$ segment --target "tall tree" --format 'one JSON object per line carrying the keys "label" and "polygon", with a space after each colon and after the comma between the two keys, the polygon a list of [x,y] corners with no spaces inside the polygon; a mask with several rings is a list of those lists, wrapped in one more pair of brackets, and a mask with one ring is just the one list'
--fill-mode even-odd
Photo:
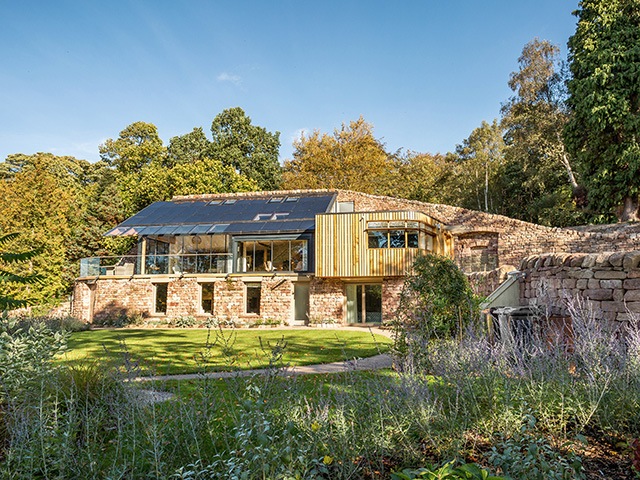
{"label": "tall tree", "polygon": [[503,194],[493,188],[497,174],[503,161],[503,151],[504,145],[501,128],[496,119],[490,124],[483,120],[480,126],[473,130],[469,137],[460,145],[458,145],[456,150],[459,157],[460,169],[459,180],[464,191],[470,195],[466,200],[462,199],[463,206],[494,213],[497,197]]}
{"label": "tall tree", "polygon": [[279,188],[282,180],[282,172],[278,157],[280,144],[279,132],[272,133],[261,127],[252,125],[251,120],[239,106],[223,111],[214,118],[211,129],[213,139],[210,148],[211,155],[221,161],[226,166],[231,166],[240,174],[255,182],[260,190],[271,190]]}
{"label": "tall tree", "polygon": [[137,173],[141,171],[143,167],[154,162],[162,163],[165,151],[162,141],[159,136],[155,125],[139,121],[131,124],[121,131],[116,140],[110,139],[106,140],[104,144],[100,145],[99,150],[102,159],[106,161],[109,165],[114,166],[120,172],[124,174]]}
{"label": "tall tree", "polygon": [[10,272],[20,276],[29,276],[38,273],[42,278],[42,284],[36,289],[29,286],[14,285],[9,287],[9,292],[18,300],[34,299],[40,301],[58,297],[66,291],[70,282],[76,275],[72,264],[68,260],[68,249],[74,225],[78,223],[80,213],[77,200],[78,196],[82,190],[77,182],[66,177],[60,177],[60,173],[71,160],[67,157],[56,157],[50,154],[37,154],[29,157],[21,155],[10,156],[9,160],[12,165],[22,164],[21,168],[0,182],[0,235],[19,232],[19,237],[12,238],[5,244],[8,251],[38,250],[40,253],[26,262],[10,266]]}
{"label": "tall tree", "polygon": [[178,164],[192,163],[210,155],[211,143],[207,138],[202,128],[198,127],[184,135],[172,137],[170,140],[164,165],[168,167],[172,167]]}
{"label": "tall tree", "polygon": [[37,256],[40,252],[35,250],[19,253],[10,252],[5,250],[5,247],[19,236],[17,233],[13,233],[0,236],[0,312],[26,306],[30,303],[31,299],[22,298],[18,299],[8,291],[11,286],[19,286],[24,287],[32,285],[41,281],[42,277],[37,274],[20,275],[12,272],[7,269],[14,265],[26,262]]}
{"label": "tall tree", "polygon": [[308,188],[334,188],[355,190],[366,193],[388,194],[389,175],[395,167],[392,157],[385,151],[384,144],[374,137],[372,125],[361,118],[337,129],[330,135],[315,131],[307,136],[302,136],[294,142],[293,159],[285,161],[283,187],[289,189]]}
{"label": "tall tree", "polygon": [[397,197],[433,203],[440,203],[455,202],[457,198],[452,198],[448,190],[457,182],[451,182],[457,158],[454,154],[445,155],[413,152],[409,152],[405,155],[399,156],[396,161],[397,167],[392,178],[393,188],[389,188],[389,194]]}
{"label": "tall tree", "polygon": [[640,2],[636,0],[582,0],[576,13],[578,22],[575,34],[569,40],[569,59],[572,76],[568,83],[569,97],[568,102],[573,112],[565,130],[565,138],[568,150],[579,163],[591,207],[604,213],[617,211],[619,220],[640,220]]}
{"label": "tall tree", "polygon": [[505,190],[511,192],[508,201],[503,204],[501,213],[529,221],[557,226],[576,223],[582,213],[573,202],[573,197],[579,197],[580,189],[574,171],[571,158],[565,148],[562,133],[569,116],[566,106],[565,69],[559,59],[559,48],[545,40],[535,39],[525,45],[518,60],[519,70],[512,73],[508,84],[514,94],[502,108],[502,125],[505,130],[505,165],[502,175]]}

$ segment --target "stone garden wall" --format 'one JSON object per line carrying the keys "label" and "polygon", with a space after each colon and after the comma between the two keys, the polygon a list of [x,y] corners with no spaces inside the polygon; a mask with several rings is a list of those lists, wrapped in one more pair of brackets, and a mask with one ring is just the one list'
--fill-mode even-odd
{"label": "stone garden wall", "polygon": [[521,262],[520,269],[525,275],[520,281],[520,289],[521,305],[540,305],[551,308],[551,314],[568,315],[567,303],[578,296],[589,301],[596,314],[601,318],[612,321],[626,321],[630,313],[640,315],[640,250],[627,252],[608,252],[597,254],[549,254],[525,257]]}

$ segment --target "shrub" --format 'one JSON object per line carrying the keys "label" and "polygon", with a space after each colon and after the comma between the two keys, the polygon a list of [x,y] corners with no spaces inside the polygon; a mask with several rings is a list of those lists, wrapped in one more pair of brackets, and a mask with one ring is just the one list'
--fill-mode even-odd
{"label": "shrub", "polygon": [[172,319],[168,322],[170,326],[177,328],[191,328],[197,325],[197,321],[195,317],[191,316],[179,316]]}
{"label": "shrub", "polygon": [[536,419],[531,415],[526,415],[519,433],[509,438],[502,437],[488,455],[489,463],[511,477],[532,480],[576,480],[585,478],[582,472],[582,459],[570,451],[563,455],[552,448],[546,439],[535,434]]}
{"label": "shrub", "polygon": [[464,464],[456,468],[454,460],[441,467],[434,467],[414,469],[405,469],[400,472],[394,472],[391,476],[391,480],[411,480],[416,479],[439,480],[502,480],[505,478],[491,475],[491,473],[475,464]]}
{"label": "shrub", "polygon": [[66,333],[54,332],[43,323],[35,323],[27,328],[21,327],[15,319],[3,317],[0,322],[0,401],[10,399],[25,393],[33,383],[51,374],[56,368],[51,361],[55,356],[63,352],[66,348],[68,337]]}
{"label": "shrub", "polygon": [[124,311],[118,315],[114,317],[108,317],[98,320],[94,320],[94,325],[104,327],[111,327],[120,328],[129,326],[134,325],[140,325],[144,324],[144,319],[142,315],[138,314],[130,314]]}
{"label": "shrub", "polygon": [[400,366],[411,364],[419,365],[424,363],[429,341],[436,339],[448,339],[461,336],[463,332],[478,316],[478,300],[473,293],[466,277],[450,259],[434,254],[427,254],[416,259],[413,266],[413,273],[406,278],[401,297],[400,304],[394,324],[395,334],[395,342],[394,349]]}
{"label": "shrub", "polygon": [[86,323],[72,316],[65,316],[61,317],[55,316],[45,316],[16,317],[16,323],[18,327],[24,330],[28,330],[29,327],[41,323],[54,332],[75,332],[88,330],[91,327]]}

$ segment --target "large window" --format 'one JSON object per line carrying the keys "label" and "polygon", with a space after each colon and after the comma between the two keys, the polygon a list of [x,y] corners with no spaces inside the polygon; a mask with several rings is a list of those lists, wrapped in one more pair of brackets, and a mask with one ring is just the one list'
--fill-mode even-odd
{"label": "large window", "polygon": [[308,240],[301,240],[259,239],[261,240],[252,240],[238,241],[237,246],[237,272],[274,272],[278,271],[291,272],[303,272],[308,271]]}
{"label": "large window", "polygon": [[145,266],[147,274],[162,274],[227,273],[231,272],[231,256],[228,249],[228,239],[226,235],[210,235],[184,235],[148,237],[146,241],[146,261]]}
{"label": "large window", "polygon": [[416,248],[432,250],[432,237],[421,230],[419,222],[369,222],[367,231],[368,235],[368,248]]}
{"label": "large window", "polygon": [[416,230],[395,229],[393,230],[370,230],[368,233],[368,244],[369,248],[419,248],[426,249],[426,235]]}

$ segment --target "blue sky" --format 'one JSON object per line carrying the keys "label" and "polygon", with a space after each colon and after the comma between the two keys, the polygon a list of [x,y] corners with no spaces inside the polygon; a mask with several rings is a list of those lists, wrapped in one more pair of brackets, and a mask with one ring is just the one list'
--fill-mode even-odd
{"label": "blue sky", "polygon": [[374,125],[376,138],[381,138],[391,152],[400,149],[431,153],[451,151],[483,120],[492,121],[511,92],[506,84],[524,44],[536,37],[554,42],[566,57],[566,42],[575,29],[577,0],[479,0],[241,1],[164,0],[132,1],[70,1],[0,0],[0,160],[12,153],[49,152],[97,161],[99,144],[135,121],[155,123],[164,141],[200,126],[208,132],[214,116],[226,108],[241,106],[256,125],[281,133],[281,160],[291,158],[292,142],[303,130],[328,132],[361,116]]}

